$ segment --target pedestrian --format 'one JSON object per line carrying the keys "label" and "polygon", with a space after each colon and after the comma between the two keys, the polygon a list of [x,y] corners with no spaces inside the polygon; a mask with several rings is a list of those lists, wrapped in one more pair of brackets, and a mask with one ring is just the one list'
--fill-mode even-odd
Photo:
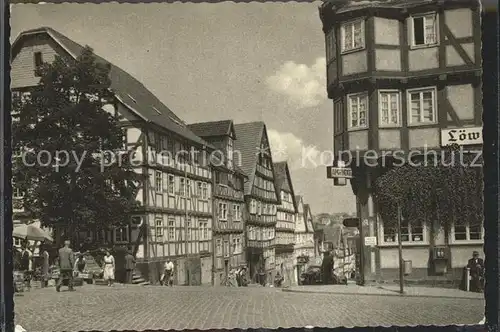
{"label": "pedestrian", "polygon": [[41,280],[41,287],[43,288],[48,286],[49,274],[49,266],[50,256],[48,250],[48,245],[46,242],[42,242],[40,246],[40,257],[42,258],[42,262],[41,275],[42,273]]}
{"label": "pedestrian", "polygon": [[281,287],[284,280],[284,277],[280,274],[279,270],[275,275],[274,282],[275,287]]}
{"label": "pedestrian", "polygon": [[77,258],[75,264],[75,270],[81,273],[83,273],[86,266],[86,261],[85,259],[84,254],[81,250],[77,255]]}
{"label": "pedestrian", "polygon": [[135,262],[136,264],[135,258],[132,254],[131,252],[131,248],[128,248],[127,255],[126,253],[125,260],[125,283],[130,284],[132,284],[133,276],[133,271],[135,268]]}
{"label": "pedestrian", "polygon": [[103,259],[103,265],[104,275],[103,277],[106,282],[107,280],[107,284],[110,288],[113,284],[115,271],[115,262],[114,257],[110,254],[109,250],[106,250],[105,255]]}
{"label": "pedestrian", "polygon": [[29,248],[29,244],[28,240],[25,240],[22,245],[21,257],[20,261],[21,271],[22,271],[24,275],[24,280],[25,286],[29,291],[31,288],[31,282],[33,274],[33,255],[30,249]]}
{"label": "pedestrian", "polygon": [[174,266],[173,262],[169,259],[167,259],[167,261],[164,265],[164,273],[162,276],[161,281],[163,284],[164,285],[173,286],[173,274]]}
{"label": "pedestrian", "polygon": [[70,240],[65,240],[63,247],[59,249],[58,256],[58,262],[60,271],[60,275],[56,287],[56,291],[59,292],[62,284],[63,280],[68,280],[68,285],[69,291],[74,291],[73,282],[73,274],[75,263],[74,251],[70,247]]}
{"label": "pedestrian", "polygon": [[470,291],[475,292],[483,292],[484,268],[484,263],[483,259],[479,258],[479,251],[473,251],[473,256],[468,262],[467,266],[470,270],[470,278],[471,276],[470,285]]}

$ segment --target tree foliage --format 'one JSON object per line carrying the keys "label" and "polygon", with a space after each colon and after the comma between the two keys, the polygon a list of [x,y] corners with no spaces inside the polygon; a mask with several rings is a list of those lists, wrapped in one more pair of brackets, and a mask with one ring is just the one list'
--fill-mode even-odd
{"label": "tree foliage", "polygon": [[391,168],[376,180],[375,189],[375,194],[381,216],[384,221],[384,225],[390,228],[395,226],[397,222],[397,207],[400,206],[404,217],[413,222],[431,224],[434,231],[440,228],[449,228],[452,224],[461,225],[466,223],[479,224],[483,221],[483,182],[482,159],[475,154],[467,154],[456,146],[444,148],[438,156],[419,156],[426,161],[417,166],[407,163],[401,166]]}
{"label": "tree foliage", "polygon": [[[29,90],[29,97],[13,96],[13,152],[22,152],[22,157],[13,158],[13,183],[24,193],[23,206],[34,218],[38,218],[44,226],[67,225],[73,231],[89,226],[99,230],[128,222],[128,215],[131,208],[139,178],[132,168],[128,154],[124,155],[111,165],[102,168],[102,151],[112,151],[115,156],[122,152],[124,146],[122,129],[118,126],[118,118],[103,109],[103,106],[114,99],[110,90],[109,65],[97,63],[91,48],[86,47],[77,59],[57,57],[53,63],[43,65],[37,70],[41,80],[37,86]],[[61,167],[55,167],[58,156]],[[68,160],[64,151],[69,154]],[[44,166],[50,160],[51,164]]]}

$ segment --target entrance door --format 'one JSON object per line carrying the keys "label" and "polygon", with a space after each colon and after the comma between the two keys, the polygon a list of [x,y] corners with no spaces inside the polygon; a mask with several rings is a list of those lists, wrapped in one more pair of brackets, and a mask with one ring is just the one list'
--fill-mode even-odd
{"label": "entrance door", "polygon": [[226,260],[224,262],[224,268],[225,278],[226,276],[226,279],[229,274],[229,262],[230,261]]}

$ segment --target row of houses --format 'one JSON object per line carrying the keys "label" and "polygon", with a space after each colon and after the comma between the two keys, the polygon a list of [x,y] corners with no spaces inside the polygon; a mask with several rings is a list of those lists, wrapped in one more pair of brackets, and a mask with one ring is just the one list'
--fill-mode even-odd
{"label": "row of houses", "polygon": [[[111,91],[115,95],[103,108],[119,118],[128,150],[133,151],[140,162],[136,169],[138,173],[146,175],[146,180],[139,184],[136,197],[137,206],[128,225],[95,234],[90,230],[80,231],[79,239],[90,238],[102,244],[132,246],[139,263],[138,267],[146,278],[155,281],[160,276],[163,265],[168,258],[175,262],[178,284],[220,284],[231,270],[243,265],[248,266],[251,279],[263,274],[271,281],[279,271],[287,282],[294,283],[304,267],[314,257],[314,247],[311,209],[301,196],[295,195],[287,162],[274,162],[270,149],[266,126],[263,122],[234,124],[232,120],[187,124],[175,114],[137,80],[117,66],[110,64]],[[75,58],[81,53],[83,47],[55,30],[46,27],[22,32],[12,45],[11,88],[14,94],[25,94],[40,81],[34,69],[42,63],[52,62],[56,56]],[[14,190],[14,218],[27,221],[30,217],[22,211],[22,193]],[[53,229],[56,243],[71,235],[65,226]],[[104,59],[97,57],[97,62],[110,63]]]}

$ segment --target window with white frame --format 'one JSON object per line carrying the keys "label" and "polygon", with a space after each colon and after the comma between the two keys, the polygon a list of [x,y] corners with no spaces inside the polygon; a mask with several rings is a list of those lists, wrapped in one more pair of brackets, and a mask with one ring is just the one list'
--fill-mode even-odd
{"label": "window with white frame", "polygon": [[169,174],[168,177],[168,194],[174,195],[175,193],[175,179],[174,175]]}
{"label": "window with white frame", "polygon": [[233,167],[233,141],[231,137],[228,138],[227,151],[227,167],[230,169],[234,168]]}
{"label": "window with white frame", "polygon": [[22,199],[24,197],[24,193],[23,192],[20,188],[15,185],[15,183],[12,183],[13,193],[12,195],[14,199]]}
{"label": "window with white frame", "polygon": [[358,20],[342,24],[341,28],[342,52],[347,52],[355,50],[360,50],[365,47],[364,28],[364,20]]}
{"label": "window with white frame", "polygon": [[202,221],[200,221],[200,240],[208,240],[209,238],[208,226],[208,222],[204,220]]}
{"label": "window with white frame", "polygon": [[114,241],[115,243],[124,242],[128,242],[129,238],[128,230],[128,226],[123,226],[125,227],[117,227],[114,231]]}
{"label": "window with white frame", "polygon": [[222,256],[222,241],[219,239],[217,239],[216,242],[216,256]]}
{"label": "window with white frame", "polygon": [[367,128],[368,122],[368,93],[361,93],[359,94],[354,94],[348,95],[349,124],[349,129]]}
{"label": "window with white frame", "polygon": [[191,219],[189,216],[186,221],[185,231],[186,233],[186,238],[187,240],[191,240]]}
{"label": "window with white frame", "polygon": [[161,218],[156,218],[155,223],[155,234],[158,242],[163,240],[164,229],[163,228],[163,219]]}
{"label": "window with white frame", "polygon": [[185,188],[185,178],[180,178],[179,181],[179,195],[181,196],[185,196],[186,191]]}
{"label": "window with white frame", "polygon": [[203,183],[202,186],[202,199],[208,199],[208,185],[207,183]]}
{"label": "window with white frame", "polygon": [[233,204],[233,220],[236,221],[241,221],[241,209],[239,204]]}
{"label": "window with white frame", "polygon": [[242,253],[241,237],[236,237],[234,238],[233,239],[233,254],[238,254]]}
{"label": "window with white frame", "polygon": [[227,220],[227,204],[225,203],[219,202],[218,207],[219,205],[219,220]]}
{"label": "window with white frame", "polygon": [[327,64],[331,61],[336,59],[335,34],[335,28],[331,28],[331,30],[326,34],[325,38],[326,58]]}
{"label": "window with white frame", "polygon": [[196,196],[198,196],[200,198],[202,194],[202,182],[198,181],[196,184],[197,187],[196,192]]}
{"label": "window with white frame", "polygon": [[422,15],[411,17],[412,30],[412,46],[418,47],[419,46],[427,46],[436,45],[438,42],[438,33],[437,16],[436,13]]}
{"label": "window with white frame", "polygon": [[419,89],[409,90],[407,91],[408,95],[409,110],[410,114],[409,113],[410,124],[418,124],[435,123],[437,119],[436,88],[432,87],[432,88]]}
{"label": "window with white frame", "polygon": [[388,91],[381,90],[379,93],[379,124],[381,127],[388,126],[396,126],[400,125],[400,116],[401,110],[400,99],[400,95],[399,91],[393,91],[395,90]]}
{"label": "window with white frame", "polygon": [[224,257],[229,257],[230,255],[230,250],[229,241],[224,241]]}
{"label": "window with white frame", "polygon": [[187,197],[191,197],[191,181],[188,179],[186,179],[186,192],[185,196]]}
{"label": "window with white frame", "polygon": [[483,227],[482,223],[477,223],[473,224],[469,223],[465,223],[461,225],[453,225],[452,229],[453,239],[455,241],[466,241],[483,240]]}
{"label": "window with white frame", "polygon": [[176,240],[175,231],[175,219],[170,219],[168,222],[168,240],[170,241],[174,241]]}
{"label": "window with white frame", "polygon": [[[401,223],[401,241],[404,243],[422,243],[425,241],[424,237],[425,229],[424,225],[420,222],[412,221],[411,222],[403,219]],[[398,243],[397,227],[386,227],[382,224],[383,230],[383,243]]]}
{"label": "window with white frame", "polygon": [[155,190],[157,193],[161,193],[163,188],[162,179],[162,172],[158,171],[156,171],[155,174]]}

